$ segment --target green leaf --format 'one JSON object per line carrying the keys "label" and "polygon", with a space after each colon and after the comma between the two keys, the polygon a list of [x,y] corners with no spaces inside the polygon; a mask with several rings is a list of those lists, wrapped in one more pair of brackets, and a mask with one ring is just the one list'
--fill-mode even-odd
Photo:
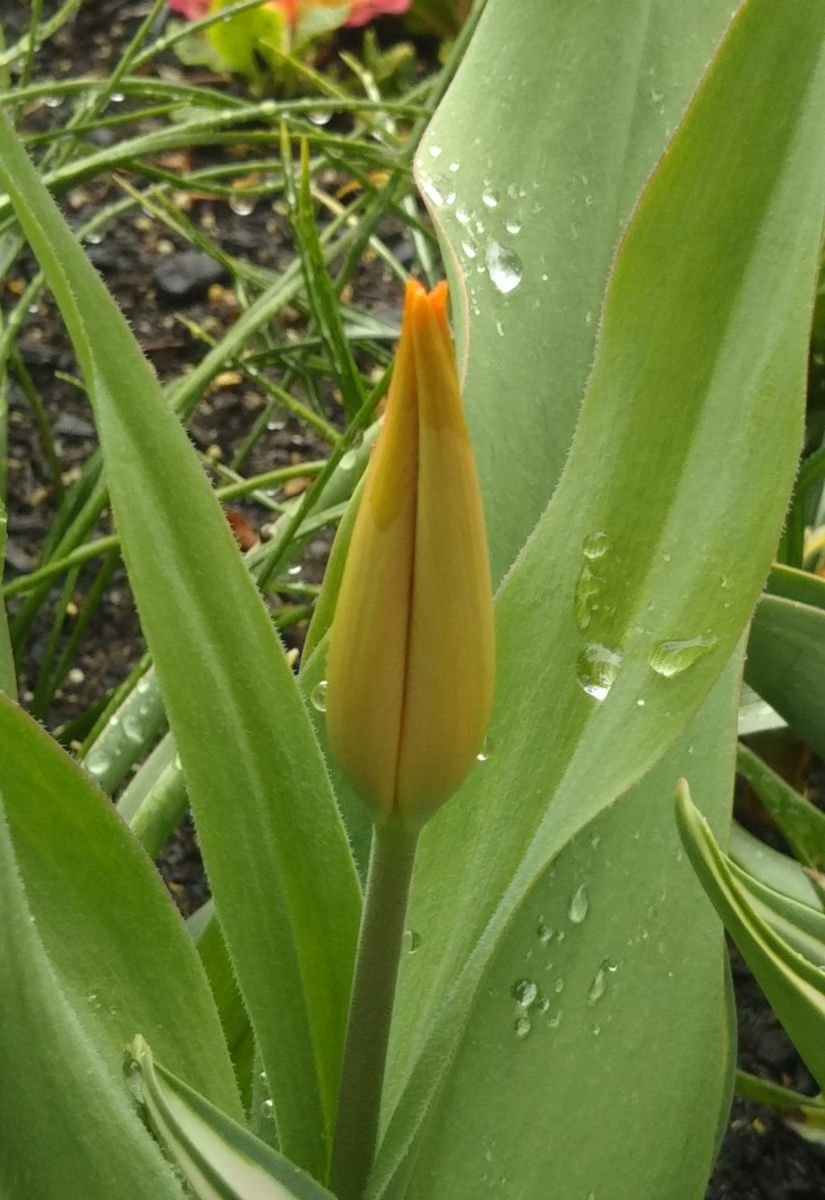
{"label": "green leaf", "polygon": [[809,877],[795,860],[765,844],[735,822],[731,830],[729,852],[732,862],[741,867],[752,877],[772,890],[818,911],[822,909],[821,901]]}
{"label": "green leaf", "polygon": [[807,866],[820,870],[825,866],[825,815],[801,795],[756,755],[741,743],[737,752],[737,771],[750,785],[773,818],[795,855]]}
{"label": "green leaf", "polygon": [[825,973],[792,948],[758,913],[754,904],[736,877],[726,856],[722,853],[705,820],[692,803],[687,785],[683,780],[677,793],[677,820],[684,845],[709,898],[718,912],[773,1008],[820,1087],[825,1086]]}
{"label": "green leaf", "polygon": [[42,945],[66,994],[75,1007],[94,1020],[97,1039],[118,1062],[124,1045],[139,1028],[148,1031],[174,1069],[223,1108],[236,1115],[241,1111],[232,1068],[207,980],[193,945],[155,869],[106,800],[90,783],[79,766],[30,718],[13,703],[0,696],[0,783],[10,839]]}
{"label": "green leaf", "polygon": [[[410,919],[423,941],[403,982],[395,1031],[385,1141],[373,1182],[373,1194],[403,1195],[403,1160],[427,1109],[453,1076],[445,1048],[460,1041],[487,961],[510,943],[511,928],[535,881],[585,826],[645,774],[696,711],[740,638],[770,563],[793,478],[800,436],[809,319],[825,194],[818,111],[825,99],[821,52],[825,10],[812,0],[779,14],[767,0],[752,0],[741,8],[624,232],[605,296],[595,359],[562,479],[497,596],[498,676],[489,757],[423,835]],[[469,277],[467,401],[478,447],[497,570],[507,566],[547,498],[590,364],[598,304],[613,240],[667,121],[677,120],[728,14],[724,6],[689,11],[662,4],[548,6],[534,22],[515,20],[512,6],[491,1],[465,64],[418,157],[430,180],[434,164],[458,162],[454,202],[435,213],[459,258],[462,203],[484,218],[486,238],[504,239],[505,221],[520,219],[521,280],[506,294],[489,280],[489,263],[503,286],[501,255],[488,256],[488,276]],[[570,221],[583,241],[604,247],[598,262],[580,258]],[[719,971],[720,958],[702,957],[696,968],[706,981]],[[416,1187],[424,1189],[429,1167],[413,1153]],[[530,1128],[546,1137],[537,1091]],[[488,96],[492,66],[504,82],[501,98]],[[633,826],[612,828],[608,858]],[[483,213],[484,174],[499,203]],[[573,1049],[553,1070],[579,1071]],[[713,1027],[723,1009],[710,1000],[704,1016]],[[650,88],[668,94],[650,115]],[[500,1108],[514,1102],[510,1089],[501,1088]],[[677,1113],[668,1138],[682,1136]],[[622,173],[629,154],[639,174]],[[614,1107],[625,1102],[617,1081]],[[475,135],[481,150],[466,156]],[[560,370],[562,352],[575,363]]]}
{"label": "green leaf", "polygon": [[0,120],[0,174],[69,328],[94,408],[114,512],[130,579],[182,762],[199,837],[222,928],[274,1093],[282,1149],[320,1176],[325,1170],[328,1134],[334,1107],[360,904],[357,879],[318,745],[279,641],[185,433],[166,402],[127,325],[53,204],[4,118]]}
{"label": "green leaf", "polygon": [[117,1195],[138,1200],[183,1200],[179,1186],[135,1112],[120,1066],[121,1055],[96,1036],[96,1021],[82,1018],[66,997],[40,936],[40,924],[28,903],[0,798],[0,909],[2,924],[0,943],[0,1067],[4,1092],[3,1119],[0,1123],[0,1190],[4,1196],[32,1200],[53,1200],[57,1196],[82,1195],[85,1200],[110,1200]]}
{"label": "green leaf", "polygon": [[151,1124],[169,1155],[183,1173],[199,1200],[334,1200],[332,1195],[240,1125],[232,1121],[196,1092],[154,1060],[152,1052],[143,1037],[136,1037],[131,1048],[143,1102]]}
{"label": "green leaf", "polygon": [[764,595],[759,602],[751,628],[746,671],[748,683],[775,709],[785,718],[792,729],[820,754],[825,753],[825,609],[776,595]]}
{"label": "green leaf", "polygon": [[[491,952],[479,945],[480,970],[458,1033],[440,1019],[424,1055],[444,1054],[451,1066],[435,1096],[419,1086],[426,1073],[413,1072],[404,1101],[430,1106],[409,1158],[381,1195],[415,1200],[510,1195],[522,1198],[608,1196],[618,1177],[634,1200],[697,1196],[703,1189],[716,1149],[719,1116],[724,1123],[730,1100],[729,1066],[734,1049],[726,1014],[726,984],[719,924],[699,906],[700,894],[680,846],[670,811],[659,801],[685,769],[701,780],[702,794],[712,796],[714,825],[724,828],[732,771],[730,732],[736,716],[732,682],[739,665],[734,663],[688,733],[647,778],[595,823],[582,829],[560,858],[539,872],[511,916],[508,930]],[[404,966],[408,979],[426,948],[429,930],[419,925],[422,945]],[[674,1110],[673,1124],[662,1114]]]}

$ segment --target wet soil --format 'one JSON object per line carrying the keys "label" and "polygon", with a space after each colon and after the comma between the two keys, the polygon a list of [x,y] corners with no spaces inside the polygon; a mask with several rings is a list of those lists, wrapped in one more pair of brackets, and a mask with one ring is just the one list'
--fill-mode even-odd
{"label": "wet soil", "polygon": [[[172,378],[201,357],[204,349],[179,318],[182,314],[216,336],[239,314],[238,302],[224,273],[139,210],[119,219],[88,252],[131,321],[142,346],[163,381]],[[737,1099],[706,1200],[818,1200],[825,1195],[825,1149],[802,1140],[769,1108]],[[71,379],[76,367],[52,299],[45,295],[28,315],[18,344],[22,361],[43,401],[55,434],[63,485],[69,485],[95,447],[94,429],[85,396]],[[123,679],[144,650],[143,641],[124,572],[116,569],[78,659],[45,718],[50,728],[58,727]],[[9,570],[11,574],[33,568],[56,507],[55,488],[27,399],[17,382],[11,381],[9,429]],[[739,1022],[739,1063],[744,1069],[813,1095],[815,1086],[740,958],[734,954],[734,976]],[[47,71],[59,76],[110,69],[117,49],[146,11],[145,4],[98,0],[83,6],[79,15],[49,47]],[[195,202],[189,215],[229,252],[276,270],[290,251],[290,228],[276,204],[261,204],[244,217],[232,211],[225,201],[206,198]],[[189,428],[195,445],[215,461],[229,462],[266,399],[234,372],[228,372],[211,386]],[[208,891],[191,823],[186,820],[159,863],[162,875],[184,914],[201,905]],[[276,412],[244,467],[248,474],[315,457],[323,450],[299,423]],[[63,199],[64,210],[78,224],[120,195],[111,180],[78,186]],[[359,278],[360,298],[388,316],[398,313],[397,285],[375,266]],[[29,701],[50,628],[46,617],[38,623],[21,674],[22,699]],[[5,309],[14,302],[33,267],[23,258],[0,286],[0,301]],[[305,565],[310,579],[320,579],[326,544],[318,542]],[[78,612],[96,570],[86,567],[76,579],[74,605]],[[267,516],[253,505],[237,505],[254,536]],[[28,127],[54,124],[55,110],[29,113]],[[288,336],[300,317],[287,309],[278,332]],[[402,259],[412,255],[411,246],[395,245]],[[14,31],[14,17],[7,27],[7,42]],[[110,530],[105,517],[98,532]],[[300,643],[300,630],[289,635]],[[166,68],[181,69],[172,59]]]}

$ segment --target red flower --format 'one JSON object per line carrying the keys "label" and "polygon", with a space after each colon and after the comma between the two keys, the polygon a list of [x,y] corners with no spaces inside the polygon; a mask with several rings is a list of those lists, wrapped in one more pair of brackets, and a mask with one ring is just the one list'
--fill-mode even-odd
{"label": "red flower", "polygon": [[383,15],[401,15],[407,12],[411,5],[411,0],[354,0],[351,7],[351,12],[346,24],[351,27],[364,25],[376,17]]}

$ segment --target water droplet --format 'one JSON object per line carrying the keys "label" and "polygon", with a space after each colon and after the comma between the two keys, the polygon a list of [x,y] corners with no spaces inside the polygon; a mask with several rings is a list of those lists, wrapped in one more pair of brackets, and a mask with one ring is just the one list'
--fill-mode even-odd
{"label": "water droplet", "polygon": [[482,194],[482,201],[485,206],[491,209],[496,208],[499,203],[499,193],[491,187],[486,186]]}
{"label": "water droplet", "polygon": [[554,930],[545,922],[544,918],[539,918],[536,929],[539,940],[543,945],[547,945],[553,938],[554,934]]}
{"label": "water droplet", "polygon": [[96,778],[100,778],[106,774],[109,768],[109,761],[106,756],[99,754],[92,754],[86,761],[85,766],[87,773]]}
{"label": "water droplet", "polygon": [[598,643],[593,643],[585,647],[579,657],[577,663],[577,677],[579,685],[590,696],[600,702],[607,697],[618,674],[622,661],[622,655]]}
{"label": "water droplet", "polygon": [[588,914],[589,908],[589,899],[585,884],[581,884],[573,894],[570,900],[568,908],[568,914],[570,921],[574,924],[578,925],[584,922]]}
{"label": "water droplet", "polygon": [[111,94],[110,99],[111,102],[116,104],[121,103],[125,100],[125,94],[121,92],[117,91]]}
{"label": "water droplet", "polygon": [[611,545],[609,537],[603,530],[596,530],[587,535],[584,539],[582,545],[582,552],[587,559],[594,560],[601,558],[607,553]]}
{"label": "water droplet", "polygon": [[594,1004],[603,997],[607,989],[607,971],[606,964],[602,964],[599,968],[594,977],[589,988],[587,997],[589,1004]]}
{"label": "water droplet", "polygon": [[442,151],[441,147],[435,144],[429,145],[428,152],[433,159],[437,159],[441,155]]}
{"label": "water droplet", "polygon": [[79,668],[76,667],[69,670],[67,677],[68,681],[73,685],[77,685],[83,682],[85,678],[84,672]]}
{"label": "water droplet", "polygon": [[467,226],[472,219],[472,215],[464,205],[458,205],[455,210],[455,216],[457,221],[463,226]]}
{"label": "water droplet", "polygon": [[268,1083],[268,1077],[266,1071],[262,1070],[259,1074],[258,1078],[261,1085],[266,1086]]}
{"label": "water droplet", "polygon": [[560,1009],[553,1017],[549,1019],[547,1023],[549,1027],[555,1029],[559,1027],[561,1023],[562,1013]]}
{"label": "water droplet", "polygon": [[550,1001],[546,997],[542,997],[538,1003],[538,1008],[541,1013],[545,1013],[549,1010],[550,1006]]}
{"label": "water droplet", "polygon": [[413,929],[408,929],[404,931],[403,940],[403,947],[406,953],[411,955],[416,953],[421,944],[421,934],[417,931]]}
{"label": "water droplet", "polygon": [[141,744],[144,739],[144,732],[142,723],[137,715],[128,712],[124,717],[123,722],[123,728],[126,739],[136,745]]}
{"label": "water droplet", "polygon": [[248,197],[243,195],[234,195],[229,198],[229,207],[234,214],[241,217],[245,217],[251,215],[255,208],[255,201]]}
{"label": "water droplet", "polygon": [[584,563],[577,579],[574,596],[574,611],[576,622],[579,628],[583,633],[589,626],[593,615],[598,608],[598,601],[602,593],[605,581],[594,573],[588,562]]}
{"label": "water droplet", "polygon": [[317,110],[309,113],[309,119],[315,126],[322,127],[326,126],[330,121],[333,114],[331,110]]}
{"label": "water droplet", "polygon": [[645,699],[643,698],[639,698],[636,703],[638,707],[644,707],[646,703]]}
{"label": "water droplet", "polygon": [[295,564],[289,567],[287,571],[287,574],[292,577],[297,577],[302,573],[303,567],[301,563]]}
{"label": "water droplet", "polygon": [[327,681],[322,679],[314,688],[311,693],[311,702],[313,706],[318,712],[326,712],[326,703]]}
{"label": "water droplet", "polygon": [[490,278],[497,290],[504,294],[511,292],[518,286],[522,278],[522,265],[520,259],[513,251],[497,242],[493,241],[488,244],[486,255],[486,265],[488,269]]}
{"label": "water droplet", "polygon": [[478,762],[487,762],[493,753],[494,746],[493,741],[488,734],[484,739],[481,748],[476,757]]}
{"label": "water droplet", "polygon": [[592,1032],[594,1036],[599,1036],[602,1030],[600,1024],[594,1024],[592,1028]]}
{"label": "water droplet", "polygon": [[532,1028],[532,1024],[529,1018],[525,1016],[517,1019],[514,1025],[516,1036],[520,1039],[526,1038],[530,1033]]}
{"label": "water droplet", "polygon": [[274,1101],[270,1098],[266,1098],[261,1105],[261,1114],[266,1119],[274,1119]]}
{"label": "water droplet", "polygon": [[504,328],[502,323],[500,319],[497,319],[495,323],[496,331],[499,337],[504,337]]}
{"label": "water droplet", "polygon": [[717,646],[718,639],[710,635],[700,635],[693,638],[663,641],[656,646],[650,660],[650,666],[655,672],[664,677],[669,678],[679,674]]}
{"label": "water droplet", "polygon": [[562,993],[564,989],[564,980],[560,978],[555,981],[554,987],[554,992],[558,995]]}
{"label": "water droplet", "polygon": [[477,248],[473,242],[466,238],[461,245],[462,250],[468,258],[472,259],[476,258]]}
{"label": "water droplet", "polygon": [[529,979],[520,979],[512,986],[512,994],[520,1006],[526,1009],[533,1005],[536,1001],[538,997],[538,988],[535,982]]}
{"label": "water droplet", "polygon": [[455,192],[450,190],[450,183],[438,174],[433,176],[422,178],[421,186],[424,194],[437,206],[447,205],[455,201]]}
{"label": "water droplet", "polygon": [[49,109],[55,109],[59,107],[63,104],[65,97],[61,95],[52,95],[43,97],[43,102]]}
{"label": "water droplet", "polygon": [[449,164],[448,170],[452,173],[456,173],[460,170],[460,165],[458,161],[454,161]]}
{"label": "water droplet", "polygon": [[510,234],[514,236],[518,235],[521,231],[522,227],[521,221],[517,219],[508,219],[505,223],[505,230]]}

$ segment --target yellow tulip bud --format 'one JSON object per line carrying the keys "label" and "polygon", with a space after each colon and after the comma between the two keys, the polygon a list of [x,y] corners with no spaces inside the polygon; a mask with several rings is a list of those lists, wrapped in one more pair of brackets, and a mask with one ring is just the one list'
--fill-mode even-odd
{"label": "yellow tulip bud", "polygon": [[491,709],[494,675],[494,641],[491,585],[483,514],[472,452],[461,407],[455,356],[446,314],[447,286],[442,282],[429,295],[419,283],[408,283],[401,334],[384,423],[372,457],[346,563],[330,637],[326,697],[327,730],[333,754],[378,821],[395,820],[415,830],[458,788],[481,748]]}

